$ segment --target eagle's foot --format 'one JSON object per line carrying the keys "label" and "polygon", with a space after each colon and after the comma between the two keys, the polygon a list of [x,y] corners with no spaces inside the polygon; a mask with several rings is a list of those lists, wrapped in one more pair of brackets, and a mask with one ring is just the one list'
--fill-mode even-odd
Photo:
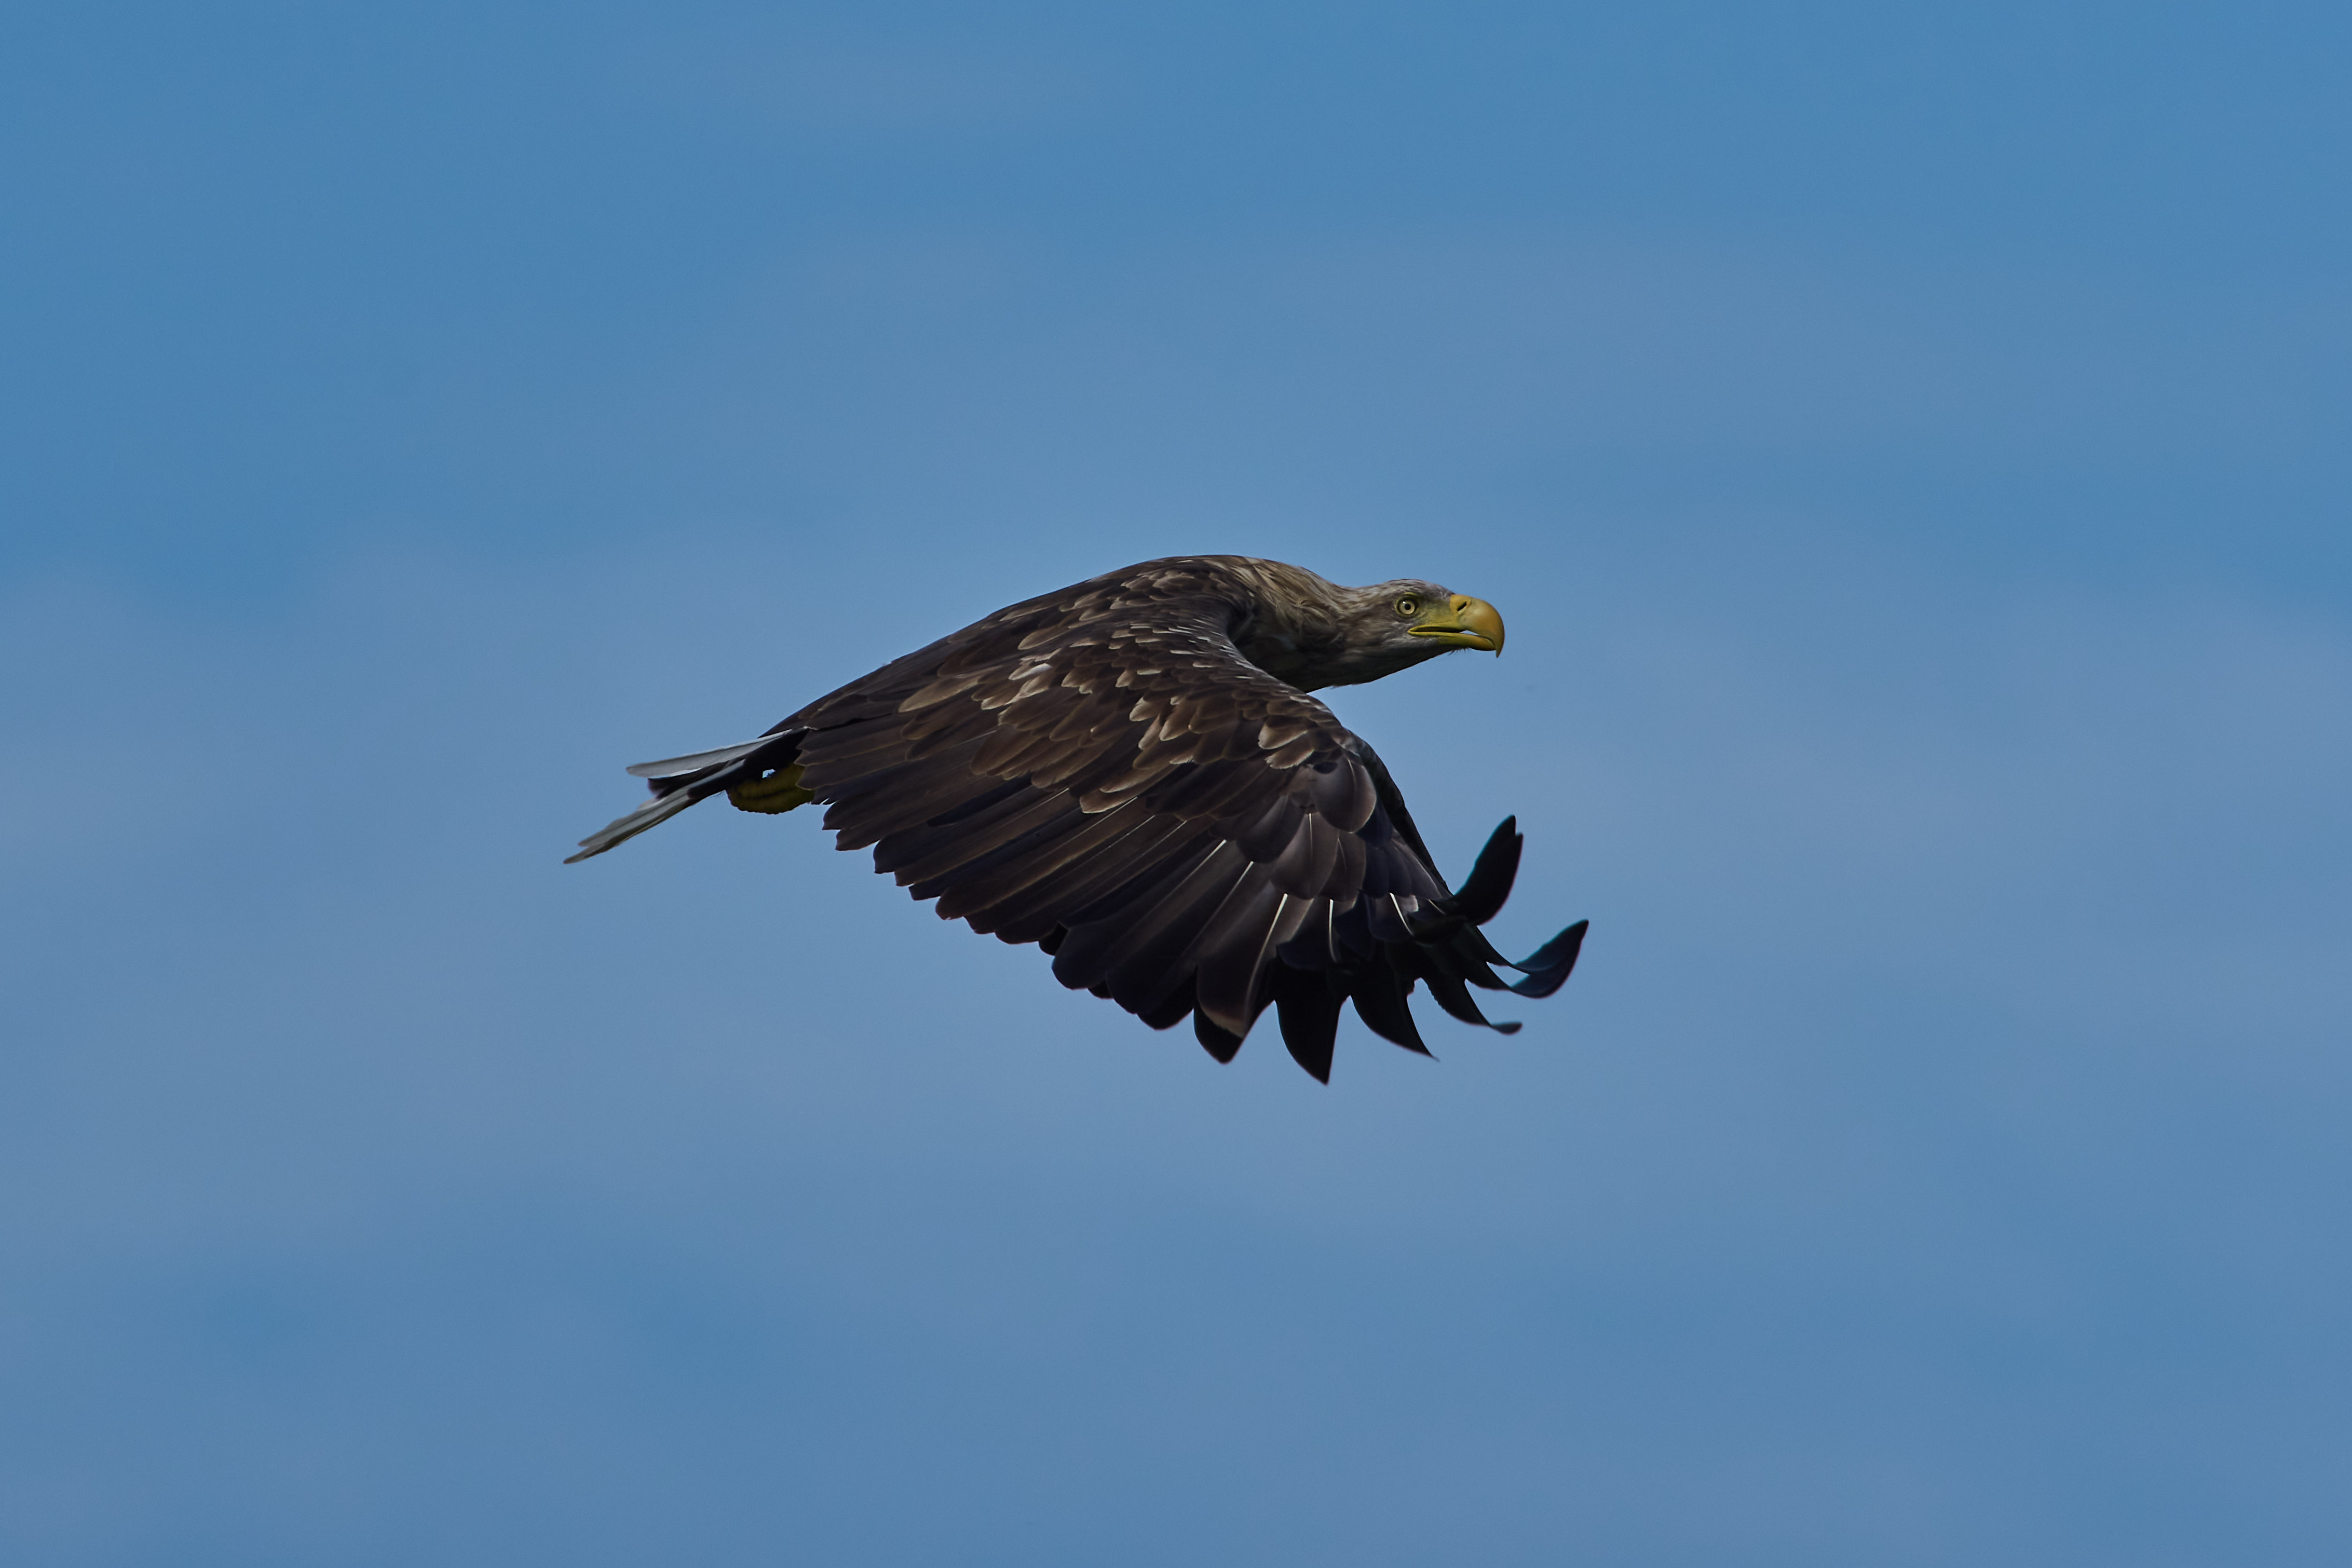
{"label": "eagle's foot", "polygon": [[731,803],[740,810],[779,815],[812,801],[815,797],[798,784],[803,769],[795,764],[767,771],[752,781],[729,789],[727,792]]}

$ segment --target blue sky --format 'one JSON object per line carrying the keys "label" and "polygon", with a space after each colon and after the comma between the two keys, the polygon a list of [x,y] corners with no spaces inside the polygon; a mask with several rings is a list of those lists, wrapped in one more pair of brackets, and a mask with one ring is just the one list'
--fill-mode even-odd
{"label": "blue sky", "polygon": [[[2352,445],[2351,21],[2321,5],[523,5],[15,6],[0,18],[0,1556],[57,1565],[984,1563],[2336,1564],[2352,1547],[2346,1295]],[[1256,1039],[1231,1069],[1050,980],[1044,960],[939,923],[805,821],[702,810],[585,866],[558,861],[632,797],[623,763],[741,738],[843,680],[1004,602],[1135,559],[1191,549],[1269,554],[1352,581],[1425,575],[1501,606],[1511,650],[1339,694],[1455,874],[1506,812],[1531,834],[1503,946],[1591,917],[1585,966],[1508,1040],[1440,1026],[1433,1065],[1347,1029],[1328,1091]]]}

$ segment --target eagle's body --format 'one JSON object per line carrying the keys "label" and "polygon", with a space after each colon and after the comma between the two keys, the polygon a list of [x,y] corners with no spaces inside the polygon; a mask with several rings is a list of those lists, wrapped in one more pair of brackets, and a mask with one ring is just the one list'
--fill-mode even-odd
{"label": "eagle's body", "polygon": [[[1056,979],[1110,998],[1158,1029],[1193,1016],[1201,1043],[1225,1061],[1267,1005],[1277,1007],[1286,1045],[1307,1071],[1328,1082],[1337,1019],[1346,1000],[1384,1039],[1423,1051],[1405,998],[1420,980],[1454,1017],[1485,1024],[1466,988],[1507,988],[1488,966],[1505,962],[1476,931],[1507,896],[1522,841],[1507,821],[1458,894],[1448,891],[1378,756],[1309,692],[1376,679],[1458,646],[1501,650],[1502,622],[1490,606],[1418,580],[1349,590],[1281,562],[1213,555],[1150,561],[1012,606],[820,698],[750,743],[628,769],[649,781],[656,798],[584,841],[577,861],[600,852],[721,789],[744,810],[774,812],[818,800],[842,850],[874,846],[876,864],[946,917],[1052,954]],[[1541,998],[1565,981],[1584,933],[1581,921],[1526,962],[1513,991]]]}

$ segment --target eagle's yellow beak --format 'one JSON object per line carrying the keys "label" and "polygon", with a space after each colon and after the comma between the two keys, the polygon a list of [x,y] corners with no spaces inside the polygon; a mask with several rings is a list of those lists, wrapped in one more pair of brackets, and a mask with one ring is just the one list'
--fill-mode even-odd
{"label": "eagle's yellow beak", "polygon": [[1433,638],[1449,645],[1500,653],[1505,636],[1502,618],[1491,604],[1480,599],[1456,593],[1444,608],[1433,607],[1420,622],[1410,628],[1410,635]]}

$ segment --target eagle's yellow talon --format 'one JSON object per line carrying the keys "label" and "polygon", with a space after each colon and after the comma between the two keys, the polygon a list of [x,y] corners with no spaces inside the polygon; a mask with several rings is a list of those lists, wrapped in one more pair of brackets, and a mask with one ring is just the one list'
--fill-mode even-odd
{"label": "eagle's yellow talon", "polygon": [[768,814],[787,812],[814,800],[814,795],[798,785],[803,769],[797,764],[786,766],[750,783],[731,788],[727,792],[731,803],[740,810]]}

